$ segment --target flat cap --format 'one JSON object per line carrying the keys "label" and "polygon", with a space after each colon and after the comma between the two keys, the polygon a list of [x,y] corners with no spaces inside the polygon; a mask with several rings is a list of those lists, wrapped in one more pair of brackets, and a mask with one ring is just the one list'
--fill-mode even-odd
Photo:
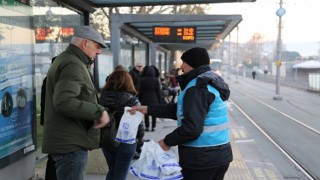
{"label": "flat cap", "polygon": [[96,30],[89,26],[79,26],[75,28],[75,32],[74,36],[77,37],[85,39],[88,39],[93,41],[99,44],[101,48],[106,48],[106,45],[100,33],[99,34]]}

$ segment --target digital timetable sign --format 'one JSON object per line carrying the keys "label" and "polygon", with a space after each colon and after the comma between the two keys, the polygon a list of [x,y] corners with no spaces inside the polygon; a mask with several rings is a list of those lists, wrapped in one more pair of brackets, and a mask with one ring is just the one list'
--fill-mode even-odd
{"label": "digital timetable sign", "polygon": [[166,26],[154,26],[153,29],[153,41],[155,42],[159,42],[178,43],[195,43],[196,41],[196,27],[189,27],[191,26],[186,27]]}

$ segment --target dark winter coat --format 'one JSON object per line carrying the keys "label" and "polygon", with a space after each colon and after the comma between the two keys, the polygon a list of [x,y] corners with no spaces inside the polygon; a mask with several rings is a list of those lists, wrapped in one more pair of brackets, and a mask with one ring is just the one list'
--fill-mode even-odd
{"label": "dark winter coat", "polygon": [[[43,127],[44,123],[44,114],[45,104],[46,90],[46,86],[47,78],[46,76],[43,80],[43,82],[41,88],[41,92],[40,107],[41,108],[40,111],[40,125],[42,125]],[[52,58],[52,63],[53,63],[56,57],[56,56]]]}
{"label": "dark winter coat", "polygon": [[46,76],[43,80],[43,83],[41,87],[41,92],[40,107],[40,125],[42,125],[43,127],[44,123],[44,113],[45,105],[46,89],[46,84],[47,78]]}
{"label": "dark winter coat", "polygon": [[[102,91],[101,93],[100,100],[100,104],[106,108],[111,112],[116,110],[115,116],[117,128],[119,126],[121,118],[124,112],[124,108],[127,106],[130,107],[138,105],[140,105],[140,103],[137,97],[132,94],[124,92],[116,92],[106,91]],[[137,138],[143,138],[144,134],[144,128],[143,121],[142,121],[138,129]]]}
{"label": "dark winter coat", "polygon": [[141,77],[140,73],[134,66],[133,69],[129,71],[129,75],[130,74],[133,81],[133,83],[135,87],[135,89],[139,92],[140,89]]}
{"label": "dark winter coat", "polygon": [[[201,79],[197,79],[197,85],[188,89],[185,94],[183,101],[183,110],[185,118],[181,120],[184,123],[164,138],[165,145],[173,146],[178,145],[179,151],[180,164],[182,168],[197,169],[207,169],[212,168],[226,164],[232,161],[232,152],[230,143],[218,146],[210,147],[193,147],[183,146],[182,144],[195,139],[202,133],[204,120],[208,112],[210,106],[215,99],[215,95],[209,92],[206,87],[209,83],[218,90],[222,99],[225,100],[229,98],[230,92],[228,86],[221,77],[214,75],[210,77],[205,77]],[[167,105],[154,105],[148,106],[148,114],[163,118],[167,118],[176,119],[177,108],[177,104],[169,104]],[[184,90],[188,83],[199,75],[207,71],[211,70],[209,66],[203,65],[183,75],[176,77],[182,90]]]}
{"label": "dark winter coat", "polygon": [[70,44],[65,51],[60,54],[51,66],[47,74],[46,95],[44,118],[44,125],[42,149],[43,153],[67,153],[76,151],[82,149],[90,150],[99,148],[100,134],[100,130],[95,128],[94,127],[95,122],[101,118],[104,107],[98,104],[97,94],[89,72],[87,66],[92,61],[81,49],[74,45]]}
{"label": "dark winter coat", "polygon": [[156,77],[156,72],[153,66],[145,66],[143,71],[141,80],[140,89],[138,96],[141,103],[143,105],[160,104],[162,101],[162,95],[161,86],[159,78]]}

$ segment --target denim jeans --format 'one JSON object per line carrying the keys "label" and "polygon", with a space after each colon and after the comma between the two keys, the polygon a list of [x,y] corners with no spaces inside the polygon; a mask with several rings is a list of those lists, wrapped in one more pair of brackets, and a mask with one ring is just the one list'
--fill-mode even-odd
{"label": "denim jeans", "polygon": [[84,180],[86,168],[88,157],[88,151],[86,150],[78,150],[73,152],[60,154],[51,154],[52,159],[55,161],[57,179],[62,180]]}
{"label": "denim jeans", "polygon": [[133,144],[120,143],[120,145],[113,151],[111,151],[106,148],[102,148],[102,150],[107,162],[109,170],[106,177],[106,180],[126,180],[126,179],[132,159],[136,150],[136,144],[137,143]]}

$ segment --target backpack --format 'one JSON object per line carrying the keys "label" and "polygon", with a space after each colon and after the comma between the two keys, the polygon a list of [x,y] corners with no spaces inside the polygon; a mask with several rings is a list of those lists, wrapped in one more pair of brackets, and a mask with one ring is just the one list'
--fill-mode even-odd
{"label": "backpack", "polygon": [[100,145],[101,148],[106,148],[112,150],[116,149],[120,144],[121,143],[115,140],[115,139],[118,129],[116,124],[116,120],[115,115],[117,111],[117,110],[111,112],[110,110],[107,110],[110,120],[110,122],[103,128],[101,128],[101,132]]}

